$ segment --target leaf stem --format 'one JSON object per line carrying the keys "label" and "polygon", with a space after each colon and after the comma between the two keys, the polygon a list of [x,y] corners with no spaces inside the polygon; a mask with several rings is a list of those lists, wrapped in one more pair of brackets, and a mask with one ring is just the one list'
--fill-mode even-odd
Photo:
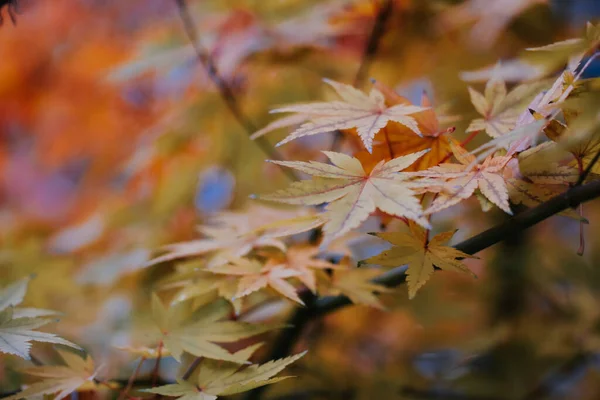
{"label": "leaf stem", "polygon": [[164,344],[162,340],[159,343],[157,350],[158,355],[153,369],[152,376],[152,387],[156,386],[156,383],[158,379],[160,363],[162,356],[162,351]]}

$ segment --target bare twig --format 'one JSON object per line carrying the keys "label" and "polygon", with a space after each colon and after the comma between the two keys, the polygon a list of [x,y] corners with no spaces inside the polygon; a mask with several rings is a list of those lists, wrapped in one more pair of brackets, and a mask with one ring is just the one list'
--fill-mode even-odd
{"label": "bare twig", "polygon": [[118,398],[118,400],[124,400],[127,396],[138,376],[141,368],[146,358],[142,356],[138,364],[133,373],[130,377],[127,383],[127,384],[120,394]]}
{"label": "bare twig", "polygon": [[[186,33],[193,46],[198,59],[200,63],[205,70],[212,82],[217,86],[220,96],[232,114],[249,136],[258,130],[247,116],[243,113],[233,90],[220,74],[214,61],[210,55],[200,43],[199,39],[199,35],[192,17],[189,11],[186,0],[175,0]],[[281,156],[266,139],[259,137],[253,141],[267,156],[270,160],[284,160]],[[294,172],[288,169],[282,167],[282,170],[290,179],[295,180],[296,176]]]}
{"label": "bare twig", "polygon": [[600,150],[598,150],[598,151],[590,162],[587,166],[585,170],[581,173],[576,183],[575,182],[575,186],[579,186],[582,184],[592,171],[595,165],[598,161],[600,158]]}
{"label": "bare twig", "polygon": [[[373,27],[363,52],[362,60],[354,80],[354,86],[361,86],[375,57],[378,50],[380,41],[385,31],[385,27],[393,11],[393,0],[384,0],[384,4],[381,6],[375,19]],[[331,147],[331,151],[338,151],[343,141],[343,133],[336,129]]]}
{"label": "bare twig", "polygon": [[384,0],[384,2],[380,8],[374,22],[373,28],[366,44],[363,54],[361,64],[354,80],[354,86],[360,86],[364,81],[368,72],[369,68],[372,63],[374,58],[377,53],[381,39],[385,32],[386,25],[392,14],[393,8],[393,0]]}

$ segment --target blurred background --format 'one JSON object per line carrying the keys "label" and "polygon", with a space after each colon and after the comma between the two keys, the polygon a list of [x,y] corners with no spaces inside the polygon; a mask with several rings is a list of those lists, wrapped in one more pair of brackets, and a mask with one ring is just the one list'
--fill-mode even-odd
{"label": "blurred background", "polygon": [[[135,323],[146,310],[151,282],[166,272],[159,267],[140,269],[160,245],[196,237],[195,226],[217,211],[247,207],[249,194],[270,192],[288,182],[281,171],[263,162],[267,156],[230,113],[213,82],[198,63],[173,1],[157,0],[21,0],[14,25],[4,7],[0,41],[0,287],[34,273],[26,301],[29,306],[59,310],[64,314],[55,331],[88,349],[100,363],[121,368],[126,379],[130,361],[110,347],[132,343]],[[387,312],[354,305],[309,326],[297,348],[310,348],[309,356],[289,370],[299,378],[272,387],[268,396],[275,398],[378,399],[382,398],[469,399],[596,399],[600,397],[600,234],[600,207],[592,202],[583,208],[591,224],[585,228],[586,251],[578,257],[579,223],[557,216],[482,253],[468,265],[479,275],[477,281],[457,274],[437,273],[411,302],[402,287],[383,297]],[[364,50],[382,0],[188,0],[201,43],[232,90],[244,114],[259,128],[273,120],[268,110],[279,104],[326,99],[322,77],[352,84],[364,59]],[[526,49],[581,35],[587,22],[600,18],[600,0],[393,0],[391,15],[364,78],[376,78],[418,104],[423,89],[439,104],[465,119],[453,122],[459,140],[475,111],[470,103],[466,86],[465,73],[514,59]],[[464,207],[441,214],[436,223],[448,228],[460,228],[456,240],[471,236],[502,220],[502,214]],[[292,142],[278,149],[287,160],[321,159],[320,150],[330,148],[333,136],[324,134]],[[0,388],[14,389],[20,383],[12,371],[21,361],[0,356]],[[166,376],[173,376],[177,366],[166,361],[162,367]],[[588,77],[600,75],[600,63],[591,64]],[[286,134],[279,132],[265,137],[273,145]]]}

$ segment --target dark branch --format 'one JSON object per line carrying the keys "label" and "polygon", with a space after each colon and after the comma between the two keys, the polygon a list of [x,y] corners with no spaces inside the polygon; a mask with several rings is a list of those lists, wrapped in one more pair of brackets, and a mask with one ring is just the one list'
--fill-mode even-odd
{"label": "dark branch", "polygon": [[[249,136],[258,130],[256,127],[242,111],[233,90],[220,74],[214,61],[207,51],[202,46],[199,41],[199,35],[196,29],[194,22],[187,6],[186,0],[175,0],[187,35],[194,48],[195,52],[200,63],[205,70],[212,82],[217,86],[220,96],[230,111]],[[277,151],[264,138],[260,137],[254,141],[270,160],[284,160]],[[290,170],[282,167],[282,171],[292,180],[296,179],[295,174]]]}
{"label": "dark branch", "polygon": [[[489,229],[456,245],[456,248],[468,254],[475,254],[500,242],[507,238],[567,209],[575,207],[584,202],[600,197],[600,181],[594,181],[584,185],[574,187],[565,192],[534,208],[527,210],[499,225]],[[303,327],[310,321],[335,311],[352,303],[347,296],[340,295],[319,298],[309,304],[308,307],[299,309],[290,321],[295,327],[281,333],[272,349],[272,353],[265,359],[270,360],[287,356],[293,347],[296,340],[299,336]],[[375,278],[373,282],[389,287],[398,286],[406,281],[406,266],[399,266]],[[264,388],[259,388],[248,393],[245,400],[258,400]]]}

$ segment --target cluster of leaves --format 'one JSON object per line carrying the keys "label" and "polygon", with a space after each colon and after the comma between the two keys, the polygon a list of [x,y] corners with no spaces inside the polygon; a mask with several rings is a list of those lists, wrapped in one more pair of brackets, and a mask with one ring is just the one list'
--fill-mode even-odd
{"label": "cluster of leaves", "polygon": [[[143,330],[154,332],[137,345],[119,347],[129,355],[156,360],[156,367],[165,356],[184,364],[190,356],[195,359],[175,382],[152,383],[146,392],[179,398],[205,400],[245,392],[286,378],[275,376],[305,353],[257,364],[249,362],[262,343],[247,344],[248,340],[276,329],[287,329],[283,323],[270,321],[272,314],[250,323],[252,311],[271,303],[286,310],[290,305],[302,307],[316,296],[345,296],[356,303],[384,309],[378,294],[389,290],[372,279],[390,268],[405,267],[409,299],[413,299],[437,269],[473,274],[464,260],[473,257],[448,245],[456,231],[438,232],[432,218],[452,207],[477,200],[483,212],[497,208],[511,216],[519,203],[529,208],[541,204],[571,187],[599,178],[600,128],[596,108],[598,81],[581,79],[588,57],[595,57],[600,40],[600,26],[588,25],[585,37],[529,50],[543,55],[540,77],[507,89],[502,64],[490,70],[483,94],[472,87],[464,88],[478,117],[468,124],[466,141],[457,139],[463,134],[450,125],[457,117],[443,114],[424,93],[418,105],[375,80],[369,92],[325,78],[338,100],[286,105],[275,108],[273,113],[293,113],[269,124],[251,136],[255,141],[278,129],[294,128],[278,145],[297,143],[312,135],[336,135],[335,149],[322,149],[328,163],[311,151],[309,161],[270,160],[270,165],[293,169],[305,178],[272,193],[255,195],[250,206],[233,211],[223,211],[211,216],[197,228],[202,238],[179,241],[162,247],[161,253],[151,260],[147,251],[129,252],[115,244],[106,263],[159,271],[162,277],[152,284],[152,318]],[[5,287],[0,294],[0,352],[29,359],[31,342],[46,342],[80,349],[76,345],[56,335],[35,330],[54,321],[54,311],[15,307],[23,301],[29,278]],[[60,400],[74,391],[97,390],[102,385],[127,395],[139,372],[135,371],[125,387],[103,378],[89,355],[82,357],[58,347],[64,365],[45,365],[24,369],[23,373],[43,379],[7,399],[53,394]],[[257,42],[268,42],[267,51],[278,57],[291,40],[284,25],[257,31],[251,20],[235,26],[237,37],[250,36],[244,49],[234,40],[224,42],[221,54],[239,57],[233,61],[222,55],[223,77],[234,82],[235,67]],[[135,186],[154,173],[167,174],[173,153],[136,155],[131,160]],[[393,246],[378,254],[357,258],[352,251],[352,240],[365,240],[360,229],[372,221],[380,222],[380,231],[371,234]],[[93,219],[54,238],[54,243],[63,244],[76,237],[82,241],[72,253],[94,241],[108,222]],[[146,59],[139,65],[129,66],[112,75],[113,79],[127,78],[145,72]],[[171,145],[191,160],[198,156],[198,142]],[[175,53],[191,59],[187,48],[176,49],[154,58],[153,63],[172,60]],[[548,65],[569,65],[555,80],[544,78],[552,72]],[[581,209],[563,213],[581,223],[586,222]],[[257,202],[281,202],[297,208],[274,208]],[[348,32],[339,26],[330,34],[337,39]],[[313,44],[315,38],[309,35],[295,45]],[[158,201],[156,208],[166,215],[169,207]],[[172,193],[167,183],[159,185],[161,193]],[[475,137],[483,143],[474,149],[469,145]],[[103,264],[93,268],[106,274]],[[79,238],[82,231],[93,239]],[[145,232],[142,223],[134,231]]]}

